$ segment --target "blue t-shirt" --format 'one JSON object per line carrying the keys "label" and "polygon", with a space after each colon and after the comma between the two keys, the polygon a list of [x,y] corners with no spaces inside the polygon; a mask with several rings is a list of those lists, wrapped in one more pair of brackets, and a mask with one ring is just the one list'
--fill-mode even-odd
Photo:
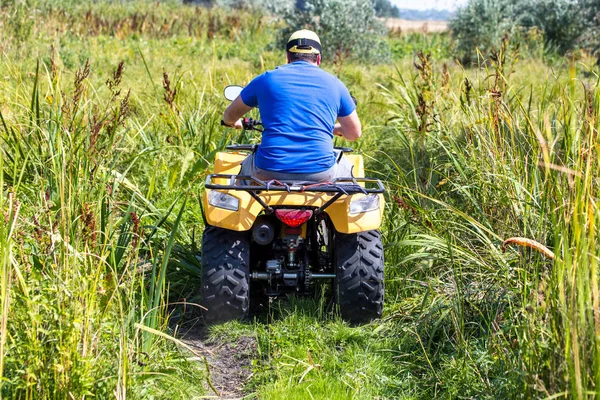
{"label": "blue t-shirt", "polygon": [[255,157],[256,166],[265,170],[289,173],[315,173],[324,171],[332,167],[335,162],[332,139],[335,120],[339,117],[349,116],[355,109],[355,105],[345,85],[338,79],[317,66],[305,61],[299,61],[275,68],[260,75],[251,81],[241,92],[241,99],[249,107],[259,107],[264,130],[261,143]]}

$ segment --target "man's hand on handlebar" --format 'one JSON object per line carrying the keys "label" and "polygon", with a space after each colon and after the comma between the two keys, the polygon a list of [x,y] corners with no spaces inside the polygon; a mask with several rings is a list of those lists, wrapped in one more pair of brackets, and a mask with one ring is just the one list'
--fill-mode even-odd
{"label": "man's hand on handlebar", "polygon": [[262,125],[261,121],[250,118],[243,118],[236,120],[233,124],[228,123],[221,119],[221,125],[237,129],[254,130],[262,132],[262,129],[257,127]]}
{"label": "man's hand on handlebar", "polygon": [[221,125],[224,126],[237,129],[243,129],[242,119],[238,119],[233,123],[228,123],[223,120],[221,120]]}
{"label": "man's hand on handlebar", "polygon": [[236,129],[243,129],[243,126],[242,119],[237,119],[239,120],[236,120],[232,127]]}

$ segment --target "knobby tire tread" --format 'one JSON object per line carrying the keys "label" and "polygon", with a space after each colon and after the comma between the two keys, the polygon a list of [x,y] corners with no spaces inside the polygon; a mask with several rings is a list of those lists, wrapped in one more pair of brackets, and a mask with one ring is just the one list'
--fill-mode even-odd
{"label": "knobby tire tread", "polygon": [[381,317],[384,303],[384,254],[380,231],[373,230],[352,234],[336,233],[335,238],[336,270],[335,291],[341,315],[344,320],[357,324],[366,323],[374,319]]}
{"label": "knobby tire tread", "polygon": [[250,284],[249,273],[250,251],[250,241],[247,233],[232,231],[216,227],[206,226],[202,241],[202,287],[201,292],[202,304],[207,310],[203,311],[204,318],[207,323],[221,322],[247,317],[249,306],[249,288]]}

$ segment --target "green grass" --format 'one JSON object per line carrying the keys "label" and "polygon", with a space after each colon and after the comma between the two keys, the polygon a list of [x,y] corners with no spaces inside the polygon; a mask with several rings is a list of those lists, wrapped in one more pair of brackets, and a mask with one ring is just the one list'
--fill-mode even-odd
{"label": "green grass", "polygon": [[[341,321],[325,297],[276,301],[254,320],[211,327],[209,335],[215,341],[234,341],[243,335],[257,338],[257,354],[245,393],[254,398],[586,398],[595,396],[600,382],[600,294],[598,288],[599,162],[599,78],[591,60],[520,58],[507,45],[485,69],[464,69],[451,61],[448,36],[390,36],[395,59],[389,66],[345,62],[339,76],[357,98],[365,132],[354,147],[365,156],[369,173],[384,179],[389,191],[383,232],[386,249],[386,306],[383,320],[353,328]],[[255,75],[284,61],[282,53],[272,48],[280,23],[253,12],[240,12],[233,17],[222,10],[206,10],[169,3],[139,2],[114,4],[0,7],[0,200],[3,222],[0,226],[0,390],[3,398],[131,397],[136,398],[190,398],[207,395],[205,367],[172,340],[174,322],[182,310],[168,306],[169,301],[198,301],[198,244],[203,227],[199,204],[203,180],[217,151],[229,143],[258,139],[220,128],[219,121],[226,104],[221,91],[228,83],[245,84]],[[531,238],[553,249],[557,259],[550,260],[535,250],[501,245],[507,237]],[[415,50],[430,50],[432,58],[414,56]],[[164,101],[166,78],[174,97]],[[325,59],[324,69],[336,71]],[[122,75],[115,73],[123,60]]]}

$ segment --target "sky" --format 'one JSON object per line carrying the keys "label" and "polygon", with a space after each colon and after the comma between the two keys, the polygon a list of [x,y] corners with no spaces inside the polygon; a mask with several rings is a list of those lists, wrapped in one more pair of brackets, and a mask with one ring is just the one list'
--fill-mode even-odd
{"label": "sky", "polygon": [[445,9],[450,10],[454,10],[458,7],[467,3],[467,0],[391,0],[391,3],[401,8],[416,9],[420,10],[431,9],[436,9],[440,10]]}

